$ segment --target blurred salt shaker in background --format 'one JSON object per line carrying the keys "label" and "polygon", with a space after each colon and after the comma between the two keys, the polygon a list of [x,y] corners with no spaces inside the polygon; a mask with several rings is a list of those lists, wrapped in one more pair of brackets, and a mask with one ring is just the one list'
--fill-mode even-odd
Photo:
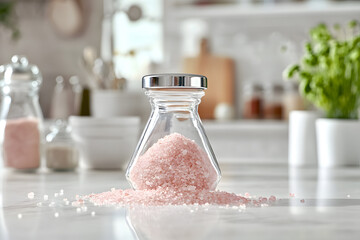
{"label": "blurred salt shaker in background", "polygon": [[78,115],[80,110],[81,101],[82,91],[82,87],[78,76],[72,76],[69,78],[69,82],[71,86],[71,93],[69,98],[70,100],[70,104],[71,114],[69,115]]}
{"label": "blurred salt shaker in background", "polygon": [[43,140],[42,129],[43,131],[43,117],[39,102],[39,98],[38,94],[42,81],[42,76],[37,66],[29,64],[28,59],[24,56],[16,55],[11,58],[12,63],[0,66],[0,83],[2,102],[1,100],[0,129],[2,157],[5,166],[10,168],[24,170],[31,170],[39,168],[41,164],[41,147]]}
{"label": "blurred salt shaker in background", "polygon": [[78,165],[79,160],[79,156],[78,151],[72,139],[70,126],[68,126],[66,121],[62,120],[56,120],[55,124],[50,127],[51,132],[46,136],[46,145],[45,149],[46,163],[47,168],[54,170],[62,171],[71,170],[75,169]]}
{"label": "blurred salt shaker in background", "polygon": [[55,119],[66,119],[70,116],[71,110],[68,102],[69,100],[69,94],[66,88],[65,87],[65,82],[63,77],[61,76],[57,76],[56,79],[56,84],[53,93],[50,112],[50,118]]}

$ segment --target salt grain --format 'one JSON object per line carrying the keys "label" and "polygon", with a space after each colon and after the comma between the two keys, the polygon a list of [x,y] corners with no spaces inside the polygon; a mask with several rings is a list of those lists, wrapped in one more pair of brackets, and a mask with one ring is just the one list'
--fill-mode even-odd
{"label": "salt grain", "polygon": [[29,192],[27,196],[29,200],[30,199],[34,199],[35,194],[33,193],[35,192]]}
{"label": "salt grain", "polygon": [[269,201],[271,202],[275,202],[276,201],[276,197],[272,195],[272,196],[269,197]]}
{"label": "salt grain", "polygon": [[[159,140],[152,146],[141,156],[140,156],[130,172],[129,177],[135,189],[144,190],[155,189],[159,187],[168,188],[179,190],[192,186],[200,190],[214,190],[217,182],[217,173],[212,164],[205,151],[193,141],[178,133],[172,133]],[[159,176],[156,178],[153,176]]]}
{"label": "salt grain", "polygon": [[49,197],[48,195],[44,195],[43,198],[46,202],[47,201]]}
{"label": "salt grain", "polygon": [[59,213],[57,212],[55,212],[54,215],[55,218],[58,218],[59,217]]}
{"label": "salt grain", "polygon": [[18,219],[22,219],[22,214],[19,213],[17,216]]}
{"label": "salt grain", "polygon": [[93,211],[91,213],[92,218],[93,217],[97,214]]}

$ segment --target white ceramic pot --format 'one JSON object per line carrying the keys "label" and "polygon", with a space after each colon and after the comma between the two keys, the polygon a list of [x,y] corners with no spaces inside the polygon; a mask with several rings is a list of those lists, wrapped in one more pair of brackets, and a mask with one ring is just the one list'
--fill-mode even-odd
{"label": "white ceramic pot", "polygon": [[293,167],[304,166],[317,166],[317,157],[316,134],[315,123],[316,119],[320,117],[320,114],[314,111],[291,111],[289,118],[289,153],[288,158],[289,162],[289,166],[295,166]]}
{"label": "white ceramic pot", "polygon": [[320,167],[330,167],[353,166],[358,166],[360,161],[360,121],[356,120],[325,119],[317,119],[316,122],[317,146],[318,146],[318,162]]}

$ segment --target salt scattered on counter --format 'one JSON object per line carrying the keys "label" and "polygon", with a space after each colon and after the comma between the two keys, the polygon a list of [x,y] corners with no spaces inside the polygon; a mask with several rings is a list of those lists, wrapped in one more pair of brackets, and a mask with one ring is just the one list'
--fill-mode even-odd
{"label": "salt scattered on counter", "polygon": [[217,205],[239,205],[252,203],[252,200],[235,194],[222,191],[210,191],[206,190],[196,191],[197,190],[179,192],[171,189],[165,189],[159,188],[155,190],[137,190],[127,189],[125,190],[119,189],[98,194],[91,194],[83,197],[83,202],[88,201],[98,206],[104,206],[102,205],[113,206],[113,205],[120,206],[132,206],[141,205],[152,206],[175,205],[204,205],[208,204]]}
{"label": "salt scattered on counter", "polygon": [[33,193],[35,192],[29,192],[27,196],[29,200],[30,199],[34,199],[35,194]]}

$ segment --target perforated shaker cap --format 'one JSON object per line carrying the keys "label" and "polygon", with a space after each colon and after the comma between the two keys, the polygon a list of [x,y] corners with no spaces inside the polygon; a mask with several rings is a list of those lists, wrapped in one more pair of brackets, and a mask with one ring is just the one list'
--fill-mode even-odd
{"label": "perforated shaker cap", "polygon": [[142,78],[142,88],[148,89],[171,88],[181,88],[202,89],[206,89],[207,87],[207,79],[206,77],[202,75],[188,74],[154,74],[150,75],[147,75]]}

